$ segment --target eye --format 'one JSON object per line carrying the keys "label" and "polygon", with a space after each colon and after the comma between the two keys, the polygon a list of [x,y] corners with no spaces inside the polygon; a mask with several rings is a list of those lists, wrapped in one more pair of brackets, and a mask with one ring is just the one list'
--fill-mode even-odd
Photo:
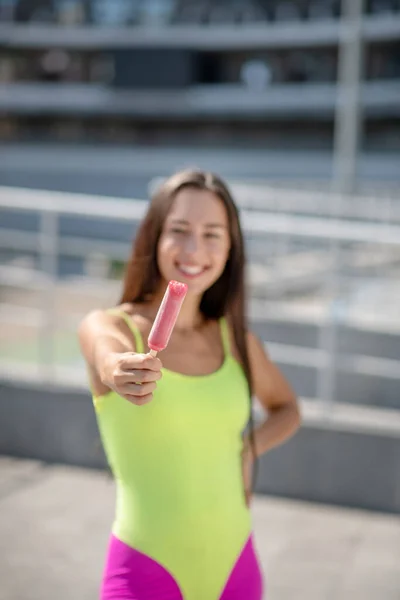
{"label": "eye", "polygon": [[173,233],[181,234],[185,234],[186,232],[186,230],[178,227],[172,227],[170,231]]}
{"label": "eye", "polygon": [[209,232],[208,231],[205,235],[206,238],[210,238],[219,239],[220,237],[221,236],[217,233]]}

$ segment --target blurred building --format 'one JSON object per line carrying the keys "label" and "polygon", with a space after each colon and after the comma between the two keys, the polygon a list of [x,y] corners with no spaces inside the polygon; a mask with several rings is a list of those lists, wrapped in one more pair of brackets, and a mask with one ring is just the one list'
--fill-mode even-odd
{"label": "blurred building", "polygon": [[[341,33],[339,0],[0,0],[0,139],[47,139],[83,141],[150,142],[260,145],[287,148],[331,148],[333,139],[338,53]],[[383,151],[400,149],[400,0],[367,0],[362,30],[364,41],[362,103],[364,122],[362,142],[364,148]]]}

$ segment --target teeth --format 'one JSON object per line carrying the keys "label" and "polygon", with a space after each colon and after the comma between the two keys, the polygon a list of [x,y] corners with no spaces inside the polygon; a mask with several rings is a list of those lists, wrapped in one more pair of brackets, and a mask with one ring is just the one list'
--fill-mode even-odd
{"label": "teeth", "polygon": [[203,270],[203,268],[195,266],[180,265],[180,267],[179,267],[181,271],[188,274],[189,275],[195,275],[200,274]]}

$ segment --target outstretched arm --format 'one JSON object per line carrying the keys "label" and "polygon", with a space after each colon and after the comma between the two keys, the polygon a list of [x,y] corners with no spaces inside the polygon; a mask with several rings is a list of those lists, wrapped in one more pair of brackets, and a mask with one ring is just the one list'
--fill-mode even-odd
{"label": "outstretched arm", "polygon": [[120,316],[111,315],[101,311],[96,311],[89,314],[81,323],[79,329],[79,339],[82,353],[86,361],[90,376],[92,389],[96,395],[106,394],[109,390],[113,390],[134,404],[141,405],[151,401],[157,382],[161,377],[161,363],[159,359],[148,355],[135,353],[134,343],[132,337],[123,320]]}

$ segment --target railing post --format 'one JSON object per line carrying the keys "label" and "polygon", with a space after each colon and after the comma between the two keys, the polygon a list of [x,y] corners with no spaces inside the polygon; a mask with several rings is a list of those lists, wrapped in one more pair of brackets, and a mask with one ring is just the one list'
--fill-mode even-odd
{"label": "railing post", "polygon": [[[357,182],[357,169],[361,124],[360,93],[363,71],[363,48],[362,27],[363,13],[365,0],[342,0],[341,35],[340,39],[338,73],[336,114],[335,119],[333,169],[333,189],[338,193],[345,196],[344,201],[351,201],[350,195],[355,193]],[[324,418],[329,419],[336,399],[336,386],[338,355],[338,309],[340,305],[341,283],[341,271],[343,260],[343,250],[337,240],[329,239],[329,268],[325,288],[328,298],[329,305],[326,322],[321,325],[320,334],[320,348],[324,350],[325,361],[319,372],[318,383],[318,396],[323,403]],[[331,217],[340,217],[340,206],[337,202],[332,202],[330,211]]]}
{"label": "railing post", "polygon": [[39,340],[40,368],[48,381],[54,381],[55,371],[55,322],[56,300],[56,284],[58,272],[58,223],[59,219],[57,211],[42,211],[40,217],[40,263],[42,272],[46,275],[42,296],[42,319]]}
{"label": "railing post", "polygon": [[362,124],[362,113],[360,99],[363,74],[364,54],[362,28],[365,0],[342,0],[341,5],[342,9],[341,28],[339,51],[334,142],[334,161],[333,188],[340,193],[349,194],[354,193],[357,185],[357,164]]}

